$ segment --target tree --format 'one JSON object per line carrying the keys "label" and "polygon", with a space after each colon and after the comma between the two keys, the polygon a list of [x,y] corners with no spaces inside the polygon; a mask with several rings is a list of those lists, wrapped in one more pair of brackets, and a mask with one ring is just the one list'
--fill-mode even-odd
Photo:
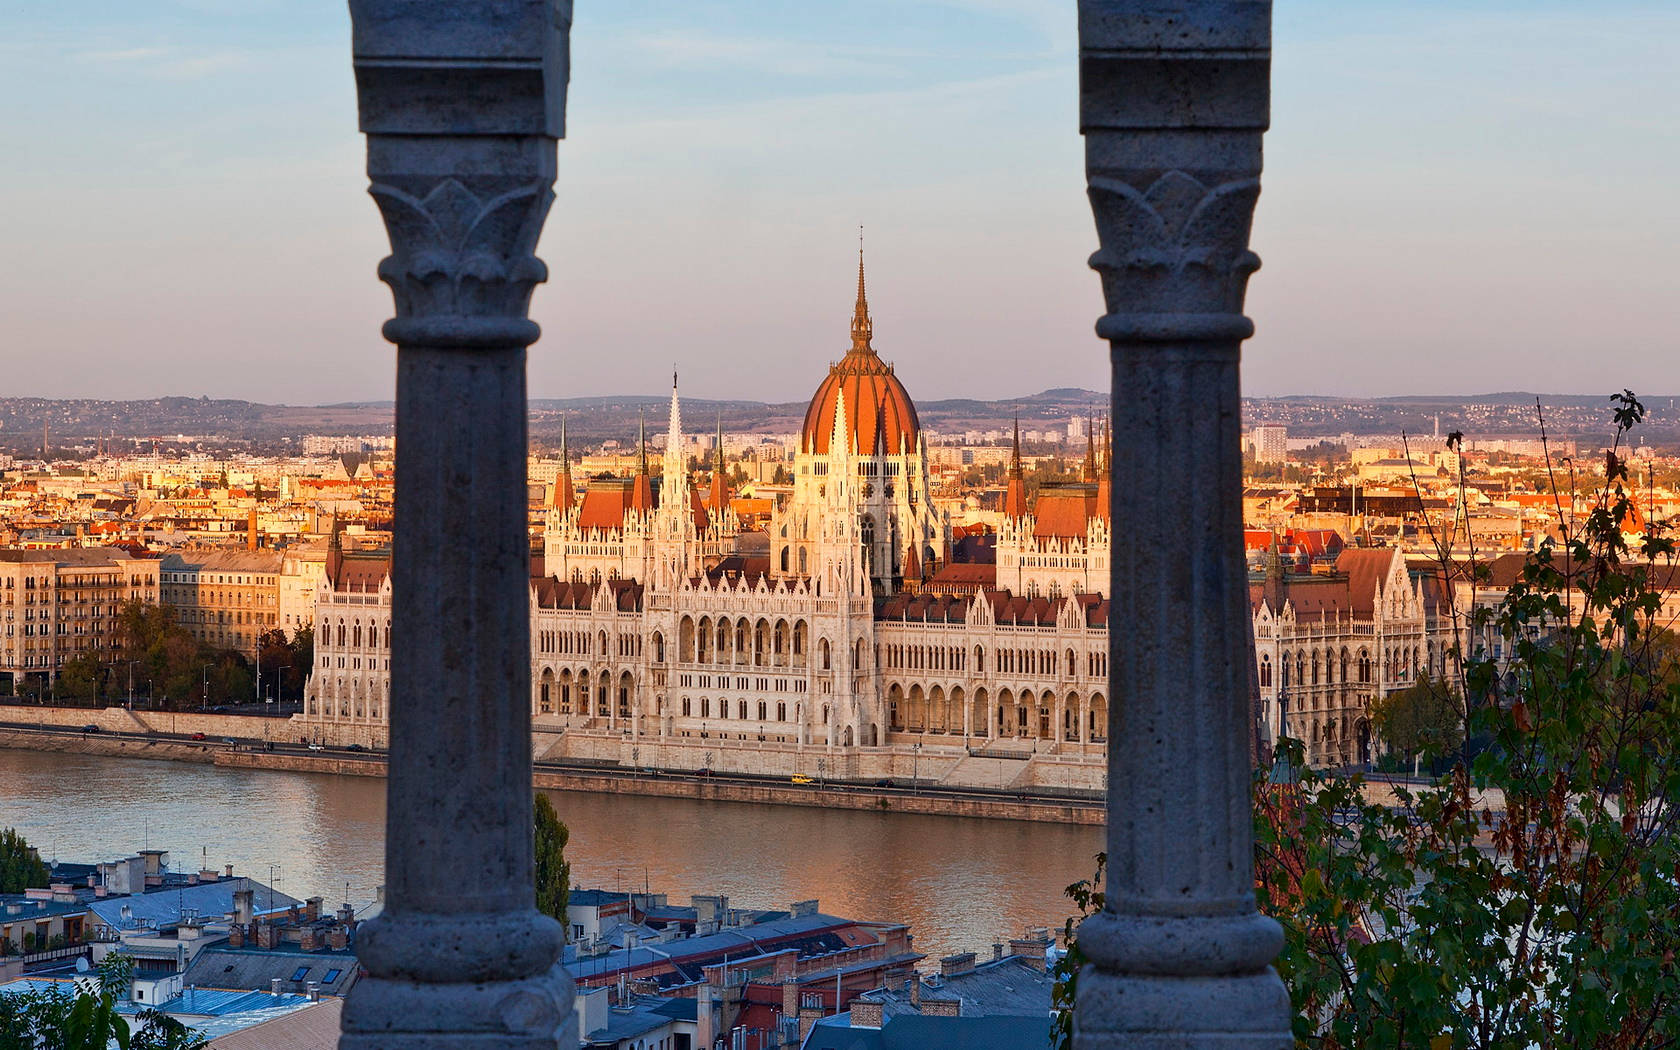
{"label": "tree", "polygon": [[292,658],[289,673],[288,686],[291,697],[302,699],[306,681],[314,664],[314,642],[312,625],[305,625],[296,630],[291,642]]}
{"label": "tree", "polygon": [[26,888],[47,886],[50,874],[47,867],[19,833],[10,827],[0,831],[0,893],[22,893]]}
{"label": "tree", "polygon": [[1680,837],[1680,685],[1670,672],[1672,645],[1654,626],[1663,604],[1653,581],[1676,570],[1674,543],[1652,531],[1632,550],[1617,525],[1628,509],[1625,467],[1617,468],[1621,439],[1644,411],[1626,392],[1616,397],[1617,440],[1598,493],[1560,492],[1560,505],[1596,508],[1530,557],[1520,577],[1498,604],[1457,615],[1469,639],[1496,633],[1514,655],[1506,668],[1454,646],[1458,694],[1468,699],[1458,743],[1487,742],[1474,755],[1461,746],[1447,775],[1422,790],[1396,789],[1396,805],[1368,794],[1361,779],[1302,770],[1298,742],[1282,745],[1299,778],[1262,777],[1257,784],[1257,895],[1262,908],[1283,922],[1286,946],[1275,963],[1293,998],[1298,1046],[1335,1050],[1357,1047],[1475,1050],[1562,1046],[1617,1050],[1680,1045]]}
{"label": "tree", "polygon": [[96,985],[72,992],[57,988],[0,995],[0,1046],[46,1050],[104,1050],[113,1045],[122,1050],[199,1050],[207,1045],[205,1037],[176,1020],[149,1007],[136,1013],[134,1026],[117,1010],[118,1002],[126,997],[133,969],[132,959],[122,952],[113,952],[98,965]]}
{"label": "tree", "polygon": [[71,699],[91,702],[102,693],[107,670],[91,652],[83,652],[65,661],[59,670],[55,687],[58,699]]}
{"label": "tree", "polygon": [[1461,739],[1463,726],[1462,699],[1452,694],[1446,683],[1430,678],[1425,672],[1413,686],[1376,699],[1370,707],[1372,724],[1385,743],[1409,757],[1422,755],[1441,756],[1455,748],[1455,732]]}
{"label": "tree", "polygon": [[[1621,1050],[1680,1046],[1680,684],[1673,640],[1660,627],[1663,583],[1680,571],[1673,542],[1652,528],[1634,550],[1619,527],[1630,507],[1618,450],[1644,408],[1627,391],[1613,398],[1618,435],[1597,493],[1558,492],[1560,506],[1595,508],[1529,557],[1519,578],[1497,604],[1456,608],[1456,586],[1441,591],[1457,640],[1447,654],[1452,686],[1438,695],[1462,698],[1461,725],[1441,745],[1453,768],[1426,788],[1370,791],[1362,778],[1306,768],[1300,741],[1283,739],[1274,769],[1256,771],[1255,792],[1256,901],[1284,928],[1285,942],[1274,964],[1292,996],[1296,1046],[1316,1050],[1515,1050],[1563,1046]],[[1487,579],[1485,568],[1452,560],[1460,540],[1436,536],[1442,577],[1472,590]],[[1488,659],[1470,643],[1492,636],[1503,637],[1509,665]]]}
{"label": "tree", "polygon": [[535,861],[535,882],[537,910],[556,919],[569,934],[567,907],[569,899],[570,866],[564,857],[564,849],[569,839],[569,830],[560,819],[546,795],[537,792],[534,807]]}

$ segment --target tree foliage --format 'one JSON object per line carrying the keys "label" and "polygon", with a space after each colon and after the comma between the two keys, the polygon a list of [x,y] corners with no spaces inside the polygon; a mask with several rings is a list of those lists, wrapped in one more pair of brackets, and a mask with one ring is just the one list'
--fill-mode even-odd
{"label": "tree foliage", "polygon": [[0,829],[0,893],[21,893],[27,888],[48,886],[49,870],[19,833],[14,828]]}
{"label": "tree foliage", "polygon": [[534,812],[536,905],[538,911],[556,919],[569,932],[567,911],[570,881],[570,866],[563,853],[569,838],[569,830],[559,818],[553,806],[545,795],[539,792],[535,796]]}
{"label": "tree foliage", "polygon": [[313,631],[302,627],[289,642],[281,629],[271,629],[261,634],[256,653],[202,643],[178,621],[172,606],[131,600],[120,609],[118,625],[119,653],[100,677],[99,696],[126,697],[131,679],[138,695],[150,694],[159,705],[180,709],[212,704],[252,702],[256,696],[255,673],[259,663],[264,683],[277,683],[280,699],[300,699],[314,656]]}
{"label": "tree foliage", "polygon": [[[1257,787],[1257,876],[1260,907],[1283,922],[1287,944],[1276,965],[1294,997],[1298,1045],[1330,1049],[1378,1046],[1426,1050],[1548,1047],[1647,1048],[1680,1044],[1680,847],[1674,835],[1680,792],[1680,689],[1660,625],[1662,594],[1653,584],[1673,570],[1673,544],[1652,532],[1633,550],[1618,526],[1629,506],[1614,450],[1603,488],[1578,501],[1573,491],[1560,492],[1559,505],[1591,507],[1581,522],[1564,521],[1560,539],[1537,550],[1498,605],[1465,610],[1456,655],[1461,695],[1470,698],[1460,742],[1486,741],[1471,759],[1462,747],[1449,774],[1419,791],[1398,788],[1390,799],[1360,780],[1305,771],[1295,783]],[[1644,413],[1630,393],[1616,397],[1618,440]],[[1488,659],[1480,641],[1496,634],[1513,655],[1507,667]],[[1442,571],[1476,571],[1443,563]]]}
{"label": "tree foliage", "polygon": [[1462,739],[1464,722],[1462,698],[1455,695],[1447,684],[1432,678],[1425,671],[1413,685],[1375,700],[1370,706],[1371,722],[1386,745],[1410,757],[1420,755],[1436,757],[1452,752]]}
{"label": "tree foliage", "polygon": [[[1556,538],[1531,554],[1513,587],[1491,604],[1474,597],[1488,575],[1451,537],[1436,537],[1454,642],[1447,655],[1449,682],[1431,694],[1455,704],[1458,724],[1416,695],[1390,712],[1389,740],[1427,748],[1435,738],[1452,768],[1433,783],[1415,790],[1309,769],[1299,741],[1280,740],[1278,769],[1257,771],[1255,786],[1256,896],[1261,909],[1282,923],[1286,945],[1274,964],[1293,998],[1296,1046],[1313,1050],[1526,1050],[1559,1046],[1627,1050],[1680,1046],[1680,684],[1674,639],[1664,619],[1663,590],[1680,581],[1673,543],[1653,525],[1633,548],[1620,526],[1630,509],[1621,439],[1643,418],[1643,406],[1626,391],[1613,398],[1617,433],[1600,489],[1584,493],[1554,481],[1562,523]],[[1075,886],[1069,890],[1089,913],[1090,890]],[[1504,663],[1487,655],[1496,636]]]}
{"label": "tree foliage", "polygon": [[133,1023],[119,1011],[119,1003],[126,998],[133,965],[129,956],[114,951],[98,967],[96,981],[73,992],[64,986],[0,995],[0,1047],[22,1050],[106,1050],[113,1045],[121,1050],[199,1050],[207,1045],[205,1038],[173,1018],[148,1007],[135,1013]]}

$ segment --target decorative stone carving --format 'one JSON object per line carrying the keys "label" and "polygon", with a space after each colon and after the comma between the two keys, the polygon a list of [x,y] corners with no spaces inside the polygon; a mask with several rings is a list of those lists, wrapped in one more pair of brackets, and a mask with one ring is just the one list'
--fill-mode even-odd
{"label": "decorative stone carving", "polygon": [[1250,638],[1241,534],[1239,345],[1253,330],[1242,310],[1247,280],[1260,261],[1247,247],[1261,166],[1261,137],[1268,123],[1270,0],[1080,0],[1081,122],[1086,141],[1088,187],[1100,244],[1090,263],[1101,275],[1107,310],[1096,330],[1112,344],[1114,429],[1110,465],[1116,535],[1181,536],[1181,545],[1116,544],[1111,566],[1111,620],[1134,628],[1111,636],[1107,909],[1082,926],[1081,943],[1092,963],[1080,980],[1075,1043],[1081,1050],[1291,1048],[1288,994],[1269,964],[1283,943],[1279,927],[1256,912],[1253,895],[1248,743]]}
{"label": "decorative stone carving", "polygon": [[345,1003],[342,1045],[346,1050],[555,1049],[571,1041],[572,983],[559,965],[564,931],[534,910],[530,725],[528,543],[525,524],[526,348],[540,333],[526,315],[532,290],[547,274],[533,254],[550,201],[565,100],[570,0],[351,0],[360,125],[367,137],[369,179],[393,245],[378,274],[391,287],[397,313],[383,331],[397,346],[395,525],[393,529],[390,723],[385,914],[362,928],[358,953],[369,974]]}
{"label": "decorative stone carving", "polygon": [[536,339],[536,327],[524,319],[534,285],[546,281],[547,269],[533,252],[553,194],[546,182],[492,177],[460,178],[452,176],[438,179],[392,177],[370,187],[389,231],[394,253],[379,264],[379,278],[392,288],[397,317],[387,328],[386,336],[400,345],[524,345]]}

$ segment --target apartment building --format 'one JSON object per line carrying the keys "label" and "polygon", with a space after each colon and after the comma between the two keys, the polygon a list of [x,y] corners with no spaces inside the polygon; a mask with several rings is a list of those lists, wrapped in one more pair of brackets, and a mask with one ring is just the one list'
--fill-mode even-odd
{"label": "apartment building", "polygon": [[119,612],[128,601],[156,602],[159,598],[160,562],[123,549],[102,547],[46,550],[0,549],[0,675],[9,675],[14,692],[24,676],[37,676],[50,683],[66,661],[88,652],[110,661],[120,646]]}

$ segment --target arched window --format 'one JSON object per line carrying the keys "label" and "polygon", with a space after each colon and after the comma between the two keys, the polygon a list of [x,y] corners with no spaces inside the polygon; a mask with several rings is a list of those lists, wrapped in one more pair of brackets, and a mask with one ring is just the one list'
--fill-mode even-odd
{"label": "arched window", "polygon": [[740,699],[737,706],[738,716],[739,720],[746,720],[748,717],[748,712],[747,701]]}
{"label": "arched window", "polygon": [[1260,686],[1269,688],[1272,684],[1272,666],[1269,654],[1261,656],[1259,667]]}
{"label": "arched window", "polygon": [[691,714],[691,698],[685,695],[682,699],[682,715],[688,718]]}
{"label": "arched window", "polygon": [[821,656],[821,668],[826,671],[831,669],[831,653],[830,644],[827,639],[823,639],[820,644]]}
{"label": "arched window", "polygon": [[786,706],[785,702],[777,702],[777,710],[776,719],[779,722],[786,722]]}
{"label": "arched window", "polygon": [[800,547],[798,554],[798,567],[800,575],[808,575],[808,553],[806,547]]}
{"label": "arched window", "polygon": [[767,720],[768,709],[766,701],[759,701],[757,706],[758,710],[758,720],[763,721]]}
{"label": "arched window", "polygon": [[780,553],[780,569],[784,574],[790,572],[790,555],[789,548],[783,547]]}

